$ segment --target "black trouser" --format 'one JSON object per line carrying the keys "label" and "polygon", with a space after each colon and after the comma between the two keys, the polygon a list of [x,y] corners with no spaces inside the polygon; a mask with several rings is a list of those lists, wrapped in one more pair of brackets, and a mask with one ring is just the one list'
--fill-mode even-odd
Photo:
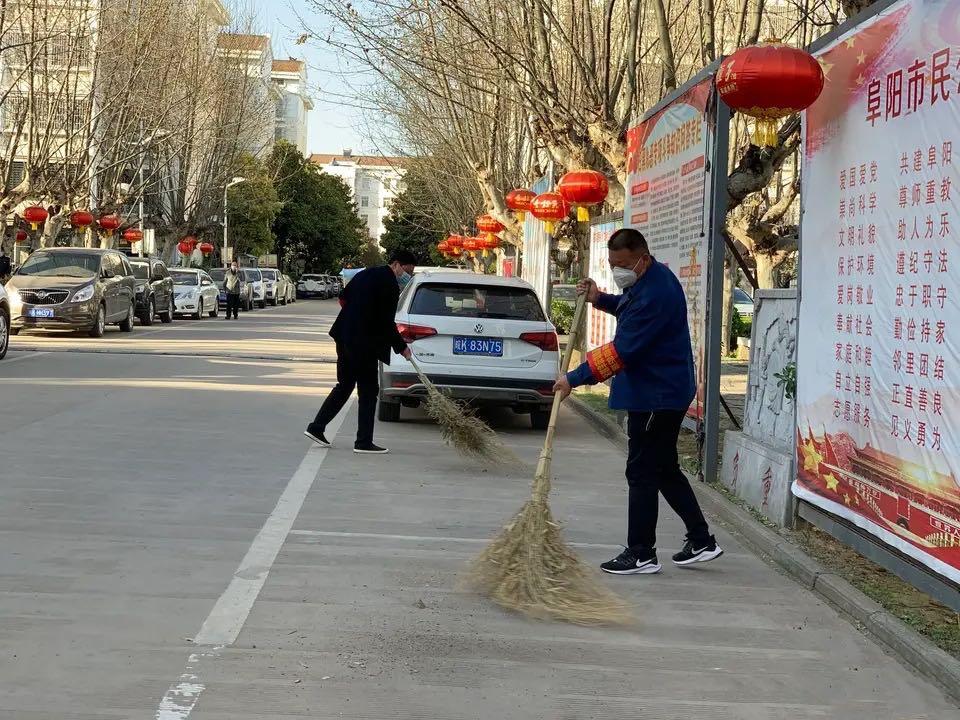
{"label": "black trouser", "polygon": [[226,314],[229,319],[232,311],[233,318],[238,318],[238,316],[240,305],[240,293],[227,293],[227,309]]}
{"label": "black trouser", "polygon": [[360,352],[346,348],[342,343],[337,343],[337,383],[324,402],[311,425],[312,429],[324,432],[329,423],[337,416],[347,402],[356,387],[358,395],[358,426],[356,442],[358,446],[373,443],[374,422],[379,390],[377,358],[371,352]]}
{"label": "black trouser", "polygon": [[655,548],[659,498],[658,493],[663,495],[669,505],[680,517],[686,525],[688,539],[694,542],[698,548],[710,542],[711,538],[707,524],[691,486],[679,466],[677,450],[678,436],[685,413],[681,411],[629,412],[629,451],[626,469],[626,476],[629,489],[627,546],[633,549],[648,551]]}

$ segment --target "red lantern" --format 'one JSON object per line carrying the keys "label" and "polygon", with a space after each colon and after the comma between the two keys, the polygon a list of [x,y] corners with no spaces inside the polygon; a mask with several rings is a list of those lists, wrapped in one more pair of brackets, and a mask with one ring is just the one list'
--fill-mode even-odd
{"label": "red lantern", "polygon": [[560,180],[557,186],[557,190],[570,205],[576,208],[578,222],[589,222],[589,207],[602,204],[606,198],[609,191],[608,179],[602,173],[592,170],[578,170],[566,173]]}
{"label": "red lantern", "polygon": [[487,239],[489,239],[504,230],[505,226],[489,214],[484,214],[477,218],[476,223],[478,230],[486,235]]}
{"label": "red lantern", "polygon": [[463,250],[470,253],[471,257],[474,257],[477,250],[481,249],[476,237],[464,237],[462,241]]}
{"label": "red lantern", "polygon": [[113,232],[118,229],[121,223],[119,216],[112,214],[105,215],[102,215],[98,220],[98,225],[107,237],[112,236]]}
{"label": "red lantern", "polygon": [[200,252],[205,256],[209,256],[213,252],[215,248],[210,242],[204,242],[199,245]]}
{"label": "red lantern", "polygon": [[122,235],[122,239],[126,242],[132,244],[141,241],[143,238],[143,231],[132,227],[125,230]]}
{"label": "red lantern", "polygon": [[823,89],[824,81],[823,71],[818,62],[806,51],[788,46],[776,40],[767,40],[760,44],[742,48],[723,60],[716,76],[716,84],[719,94],[730,107],[756,119],[755,144],[762,146],[776,146],[778,120],[805,109],[815,102]]}
{"label": "red lantern", "polygon": [[86,210],[74,210],[70,216],[71,227],[83,229],[93,224],[94,220],[93,214]]}
{"label": "red lantern", "polygon": [[460,254],[461,250],[464,246],[464,238],[459,235],[450,235],[446,241],[452,255],[457,256]]}
{"label": "red lantern", "polygon": [[569,206],[566,200],[558,192],[550,191],[537,195],[531,203],[530,212],[538,219],[544,223],[547,233],[553,234],[557,223],[567,218],[569,214]]}
{"label": "red lantern", "polygon": [[21,229],[16,232],[15,239],[15,244],[24,244],[28,242],[29,236],[25,230]]}
{"label": "red lantern", "polygon": [[531,204],[536,195],[535,193],[527,189],[515,189],[507,193],[505,200],[508,207],[515,212],[517,218],[520,222],[524,221],[525,215],[530,209]]}
{"label": "red lantern", "polygon": [[437,244],[437,251],[445,257],[446,257],[450,251],[449,242],[445,240]]}
{"label": "red lantern", "polygon": [[176,246],[181,255],[187,255],[192,253],[194,246],[190,243],[185,240],[183,240]]}
{"label": "red lantern", "polygon": [[39,226],[45,222],[48,216],[47,210],[40,206],[29,206],[24,210],[23,217],[31,226],[32,230],[36,231]]}
{"label": "red lantern", "polygon": [[191,250],[197,245],[198,241],[196,237],[188,235],[182,238],[182,242],[186,243],[190,246]]}

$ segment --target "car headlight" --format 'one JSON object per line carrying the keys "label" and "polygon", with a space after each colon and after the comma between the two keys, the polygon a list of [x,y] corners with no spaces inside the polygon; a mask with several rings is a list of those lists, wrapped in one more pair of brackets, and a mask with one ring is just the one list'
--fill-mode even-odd
{"label": "car headlight", "polygon": [[95,291],[95,286],[91,284],[81,288],[74,293],[73,298],[73,302],[84,302],[92,299]]}
{"label": "car headlight", "polygon": [[19,310],[22,306],[22,297],[17,289],[11,288],[7,288],[7,292],[10,305],[12,310],[16,309]]}

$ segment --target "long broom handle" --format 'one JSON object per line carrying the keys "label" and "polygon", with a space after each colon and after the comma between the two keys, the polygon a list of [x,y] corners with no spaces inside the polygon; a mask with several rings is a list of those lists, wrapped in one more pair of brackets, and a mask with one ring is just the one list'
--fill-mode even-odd
{"label": "long broom handle", "polygon": [[[538,463],[534,487],[534,495],[544,502],[549,491],[549,478],[553,444],[559,412],[562,401],[560,395],[555,395],[542,451]],[[586,304],[586,293],[578,297],[567,345],[563,354],[560,366],[560,372],[564,374],[568,371],[572,356],[573,350],[579,342],[580,329]]]}

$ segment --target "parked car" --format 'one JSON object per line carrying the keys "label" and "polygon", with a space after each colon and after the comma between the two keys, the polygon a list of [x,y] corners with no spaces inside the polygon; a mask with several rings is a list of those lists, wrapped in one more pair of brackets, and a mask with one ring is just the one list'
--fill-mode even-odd
{"label": "parked car", "polygon": [[266,268],[261,268],[260,271],[263,279],[265,303],[276,306],[278,304],[279,294],[279,273],[276,269]]}
{"label": "parked car", "polygon": [[297,299],[296,285],[289,275],[284,275],[283,277],[285,281],[286,295],[286,303],[295,303]]}
{"label": "parked car", "polygon": [[328,284],[324,276],[319,274],[309,273],[301,276],[297,286],[297,292],[300,297],[305,298],[317,297],[326,298]]}
{"label": "parked car", "polygon": [[175,268],[170,271],[175,287],[176,314],[189,314],[193,319],[198,320],[204,316],[217,317],[219,308],[219,290],[211,277],[203,270],[188,268]]}
{"label": "parked car", "polygon": [[[246,274],[240,269],[240,308],[245,311],[251,310],[253,306],[253,285],[246,280]],[[225,279],[226,269],[222,268],[213,268],[208,273],[217,285],[219,292],[219,299],[220,307],[226,308],[227,298],[225,287]]]}
{"label": "parked car", "polygon": [[287,276],[278,272],[275,289],[275,304],[283,305],[287,305],[288,294],[289,293]]}
{"label": "parked car", "polygon": [[742,319],[752,319],[754,312],[754,302],[752,297],[745,291],[738,287],[733,290],[734,308]]}
{"label": "parked car", "polygon": [[136,314],[136,283],[131,265],[124,255],[114,250],[74,248],[48,248],[34,251],[6,284],[11,314],[11,333],[15,335],[24,329],[62,329],[87,331],[92,337],[103,337],[106,324],[118,324],[123,332],[133,331]]}
{"label": "parked car", "polygon": [[252,305],[262,308],[266,307],[266,299],[264,281],[261,270],[254,268],[244,268],[243,272],[246,280],[251,286]]}
{"label": "parked car", "polygon": [[11,316],[9,299],[4,286],[0,283],[0,361],[6,356],[9,345],[10,335],[10,326]]}
{"label": "parked car", "polygon": [[[396,316],[397,326],[419,364],[434,384],[455,398],[479,404],[511,407],[518,412],[530,414],[534,429],[545,429],[548,423],[559,364],[558,337],[531,285],[519,279],[468,273],[438,271],[417,273],[402,294]],[[380,378],[379,418],[384,421],[398,421],[402,405],[417,406],[428,393],[411,364],[400,356],[393,355],[390,365],[381,365]]]}
{"label": "parked car", "polygon": [[148,326],[153,324],[154,317],[158,315],[164,324],[172,322],[175,310],[174,295],[174,283],[164,263],[160,260],[147,258],[129,258],[136,282],[136,301],[137,315],[143,325]]}

